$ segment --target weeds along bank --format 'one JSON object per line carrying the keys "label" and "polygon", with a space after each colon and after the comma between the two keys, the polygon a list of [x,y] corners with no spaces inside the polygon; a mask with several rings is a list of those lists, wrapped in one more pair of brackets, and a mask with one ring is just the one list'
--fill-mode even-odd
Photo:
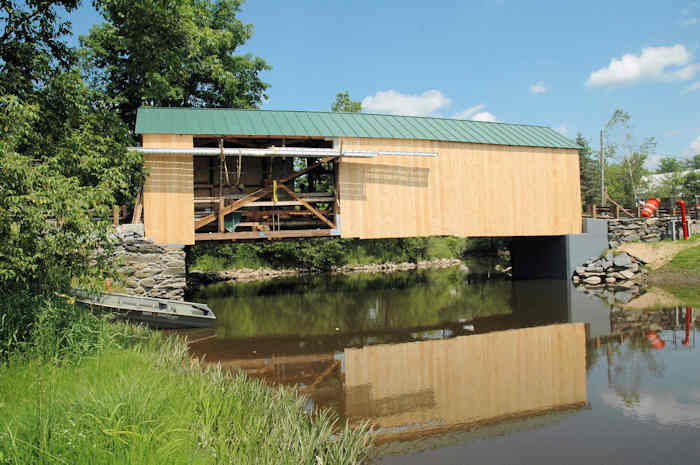
{"label": "weeds along bank", "polygon": [[47,303],[35,313],[37,319],[26,338],[14,344],[12,352],[5,351],[0,367],[0,464],[160,464],[271,463],[318,464],[356,464],[365,462],[368,445],[368,432],[337,426],[327,412],[311,417],[306,411],[306,399],[287,388],[273,388],[239,374],[228,374],[216,368],[206,369],[197,361],[189,358],[186,345],[182,341],[137,327],[110,323],[81,307],[55,301]]}

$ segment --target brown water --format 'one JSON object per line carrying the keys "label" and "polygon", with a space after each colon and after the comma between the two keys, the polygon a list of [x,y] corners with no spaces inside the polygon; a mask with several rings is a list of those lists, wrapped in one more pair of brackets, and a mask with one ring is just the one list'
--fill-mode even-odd
{"label": "brown water", "polygon": [[219,285],[204,288],[195,300],[206,301],[217,314],[217,330],[189,332],[192,353],[229,368],[239,368],[270,383],[296,384],[310,397],[309,408],[331,408],[352,423],[369,420],[375,427],[376,462],[389,464],[496,463],[699,463],[700,447],[700,354],[695,350],[695,313],[684,308],[648,312],[643,318],[609,307],[605,302],[580,293],[564,281],[515,281],[474,278],[454,269],[381,275],[326,276],[283,280],[259,284]]}

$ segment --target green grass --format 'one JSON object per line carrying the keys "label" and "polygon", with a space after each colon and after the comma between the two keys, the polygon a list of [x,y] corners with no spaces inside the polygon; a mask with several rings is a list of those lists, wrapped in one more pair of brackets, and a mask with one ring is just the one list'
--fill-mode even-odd
{"label": "green grass", "polygon": [[[668,276],[659,285],[676,296],[680,300],[687,305],[700,308],[700,245],[698,245],[678,252],[672,260],[658,271],[658,276]],[[696,235],[695,240],[700,236]]]}
{"label": "green grass", "polygon": [[670,269],[681,270],[694,271],[700,274],[700,245],[683,250],[675,255],[673,259],[665,266]]}
{"label": "green grass", "polygon": [[700,287],[696,286],[668,286],[664,288],[673,294],[686,305],[697,308],[700,307]]}
{"label": "green grass", "polygon": [[[289,388],[271,387],[239,373],[229,374],[217,368],[206,369],[197,361],[189,358],[186,345],[180,340],[126,325],[107,323],[84,308],[61,303],[39,310],[29,337],[14,346],[13,352],[0,361],[0,464],[268,464],[352,464],[365,462],[368,446],[367,429],[352,430],[346,425],[337,425],[329,413],[321,412],[312,417],[307,411],[307,400]],[[74,318],[68,318],[65,311],[71,309]]]}

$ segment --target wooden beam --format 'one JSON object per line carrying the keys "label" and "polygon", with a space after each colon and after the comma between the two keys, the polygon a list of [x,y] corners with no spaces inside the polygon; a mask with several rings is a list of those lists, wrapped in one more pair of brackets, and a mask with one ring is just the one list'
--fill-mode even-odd
{"label": "wooden beam", "polygon": [[[272,185],[257,190],[224,208],[220,213],[221,214],[226,215],[233,212],[250,203],[272,192]],[[302,170],[295,172],[288,176],[278,181],[278,184],[286,183],[321,166],[321,165],[338,157],[325,157],[313,165]],[[215,212],[195,222],[195,231],[200,228],[217,220],[218,216]]]}
{"label": "wooden beam", "polygon": [[[301,202],[293,200],[281,200],[276,203],[272,201],[257,201],[251,202],[245,206],[248,207],[260,207],[283,206],[299,206],[303,205]],[[309,203],[332,203],[335,199],[332,197],[315,197],[313,198],[303,197],[304,200]],[[219,199],[215,197],[200,198],[195,198],[194,204],[208,204],[217,203]]]}
{"label": "wooden beam", "polygon": [[300,237],[326,237],[331,235],[330,230],[326,229],[314,229],[310,230],[289,230],[264,232],[256,231],[250,231],[227,233],[195,233],[195,241],[212,240],[233,240],[266,239],[278,239]]}
{"label": "wooden beam", "polygon": [[220,198],[218,202],[218,230],[220,233],[225,231],[225,227],[224,220],[225,216],[222,213],[222,212],[224,208],[224,199]]}
{"label": "wooden beam", "polygon": [[131,222],[133,224],[138,224],[141,222],[141,218],[143,206],[141,193],[140,189],[136,196],[133,214]]}
{"label": "wooden beam", "polygon": [[335,197],[334,202],[334,218],[337,224],[338,215],[340,212],[340,199],[339,176],[339,166],[340,160],[336,159],[333,164],[333,171],[334,193]]}
{"label": "wooden beam", "polygon": [[619,211],[621,210],[626,214],[631,217],[634,217],[635,215],[627,210],[612,199],[606,192],[607,199],[617,207],[617,218],[619,218]]}
{"label": "wooden beam", "polygon": [[334,360],[316,379],[312,384],[302,389],[302,392],[309,393],[315,391],[321,383],[324,380],[334,372],[335,370],[340,369],[341,365],[341,360]]}
{"label": "wooden beam", "polygon": [[225,215],[231,213],[248,204],[268,194],[272,191],[272,187],[265,187],[254,192],[234,202],[217,213],[214,213],[202,218],[195,222],[195,230],[196,230],[216,220],[219,214]]}
{"label": "wooden beam", "polygon": [[335,224],[332,222],[309,203],[302,199],[295,193],[284,184],[278,185],[284,190],[291,196],[298,201],[320,219],[330,227],[335,230]]}

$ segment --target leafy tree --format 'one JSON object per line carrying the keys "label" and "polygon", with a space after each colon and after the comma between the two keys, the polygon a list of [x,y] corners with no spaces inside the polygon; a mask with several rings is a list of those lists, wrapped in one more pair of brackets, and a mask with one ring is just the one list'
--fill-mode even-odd
{"label": "leafy tree", "polygon": [[686,161],[686,164],[685,169],[691,170],[700,169],[700,154],[696,154],[691,158]]}
{"label": "leafy tree", "polygon": [[682,173],[679,169],[673,171],[664,173],[664,177],[659,183],[658,187],[652,192],[649,194],[659,197],[664,197],[675,198],[680,194],[683,189],[683,185],[684,177]]}
{"label": "leafy tree", "polygon": [[68,69],[74,61],[74,54],[62,39],[70,33],[70,22],[58,20],[60,16],[67,14],[79,6],[80,0],[30,0],[24,1],[2,0],[0,5],[0,95],[13,94],[21,98],[26,98],[36,90],[36,86],[60,69]]}
{"label": "leafy tree", "polygon": [[331,107],[331,111],[336,112],[348,112],[352,113],[361,111],[361,102],[357,101],[354,101],[350,98],[348,90],[337,94],[336,95],[335,100]]}
{"label": "leafy tree", "polygon": [[683,180],[683,194],[688,197],[700,196],[700,173],[692,172],[687,174]]}
{"label": "leafy tree", "polygon": [[18,150],[31,136],[35,122],[39,115],[37,106],[22,104],[16,97],[0,97],[0,126],[4,129],[0,136],[0,235],[3,239],[0,243],[0,299],[5,300],[8,295],[29,294],[49,294],[53,291],[66,291],[74,277],[99,277],[109,272],[107,267],[109,246],[108,227],[109,206],[114,202],[113,192],[105,185],[84,186],[77,177],[63,175],[58,167],[60,160],[47,160],[38,164],[33,157],[21,154]]}
{"label": "leafy tree", "polygon": [[644,166],[648,155],[654,152],[656,145],[655,138],[648,138],[638,145],[634,142],[630,124],[631,116],[626,112],[617,108],[604,128],[604,136],[606,140],[605,155],[606,164],[605,183],[609,196],[620,203],[631,205],[640,191],[645,187],[642,179],[648,172]]}
{"label": "leafy tree", "polygon": [[266,98],[265,89],[269,86],[261,80],[259,74],[270,68],[263,59],[249,55],[234,55],[235,51],[251,37],[254,26],[244,23],[236,17],[242,4],[240,0],[95,0],[96,9],[107,19],[105,23],[93,27],[88,36],[81,36],[84,64],[95,87],[104,91],[109,98],[120,99],[118,106],[121,118],[133,129],[137,110],[142,105],[173,106],[254,108]]}
{"label": "leafy tree", "polygon": [[594,156],[593,151],[587,139],[581,133],[577,133],[576,142],[581,148],[579,152],[580,178],[582,199],[583,206],[598,203],[600,203],[600,191],[599,187],[600,177],[600,173],[598,167],[598,163]]}
{"label": "leafy tree", "polygon": [[660,174],[663,173],[671,173],[675,172],[680,171],[684,168],[684,163],[680,160],[676,158],[672,157],[663,157],[660,161],[656,172]]}

